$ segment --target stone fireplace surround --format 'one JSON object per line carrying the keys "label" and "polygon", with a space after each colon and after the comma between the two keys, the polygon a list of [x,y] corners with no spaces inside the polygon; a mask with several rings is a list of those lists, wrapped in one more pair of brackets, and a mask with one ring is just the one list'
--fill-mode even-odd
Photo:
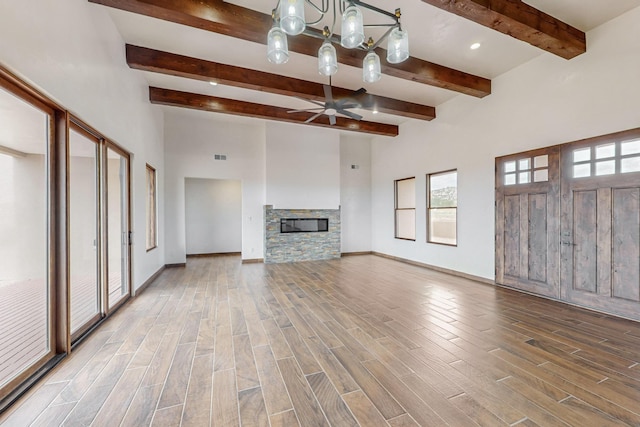
{"label": "stone fireplace surround", "polygon": [[[265,228],[264,249],[264,263],[276,263],[319,260],[341,258],[341,226],[340,209],[273,209],[273,205],[264,205]],[[329,218],[329,228],[327,232],[312,232],[280,233],[280,222],[281,218],[289,219],[298,218]]]}

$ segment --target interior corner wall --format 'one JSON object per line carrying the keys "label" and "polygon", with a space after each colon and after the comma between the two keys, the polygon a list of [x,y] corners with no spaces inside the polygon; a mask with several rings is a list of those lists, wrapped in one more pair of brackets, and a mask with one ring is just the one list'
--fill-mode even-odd
{"label": "interior corner wall", "polygon": [[340,197],[342,230],[341,249],[342,253],[357,252],[368,252],[372,250],[371,243],[371,149],[372,137],[363,137],[344,133],[340,138]]}
{"label": "interior corner wall", "polygon": [[[165,116],[165,152],[166,160],[165,193],[166,201],[165,212],[166,220],[167,264],[177,264],[186,262],[185,197],[185,178],[228,179],[241,181],[242,192],[242,259],[263,259],[263,214],[265,179],[265,136],[264,123],[257,121],[251,126],[245,122],[230,120],[225,116],[216,116],[206,112],[177,110]],[[226,155],[226,160],[215,160],[215,154]]]}
{"label": "interior corner wall", "polygon": [[[140,286],[155,272],[164,265],[166,245],[163,238],[164,221],[163,210],[164,200],[162,182],[164,162],[162,114],[160,110],[150,105],[148,99],[148,87],[145,81],[127,66],[125,58],[125,44],[111,20],[107,8],[81,0],[50,1],[24,0],[18,4],[4,1],[0,7],[0,64],[31,84],[132,154],[132,171],[131,182],[134,241],[132,259],[134,289]],[[145,163],[155,166],[158,173],[158,197],[159,247],[147,253],[145,233],[146,216],[145,205]]]}
{"label": "interior corner wall", "polygon": [[[494,279],[494,177],[495,157],[610,133],[640,126],[640,81],[637,77],[640,61],[640,7],[629,12],[587,33],[587,52],[568,61],[547,52],[492,80],[492,94],[482,99],[461,95],[438,107],[436,120],[427,123],[412,121],[401,126],[399,136],[392,140],[376,138],[372,150],[372,177],[373,247],[375,251],[491,279]],[[458,169],[458,247],[451,247],[426,243],[426,173]],[[394,205],[393,180],[416,175],[416,214],[417,222],[415,242],[394,239]]]}
{"label": "interior corner wall", "polygon": [[333,130],[285,123],[266,122],[266,204],[273,205],[273,209],[337,209],[340,204],[340,133]]}

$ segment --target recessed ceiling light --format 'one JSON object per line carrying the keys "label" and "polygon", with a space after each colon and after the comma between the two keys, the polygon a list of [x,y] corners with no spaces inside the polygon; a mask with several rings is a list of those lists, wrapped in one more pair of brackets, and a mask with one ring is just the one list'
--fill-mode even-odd
{"label": "recessed ceiling light", "polygon": [[214,81],[210,81],[209,83],[213,86],[217,86],[218,84],[218,83]]}
{"label": "recessed ceiling light", "polygon": [[373,113],[374,114],[378,114],[378,110],[373,110],[372,114]]}
{"label": "recessed ceiling light", "polygon": [[471,44],[470,48],[471,50],[475,50],[479,48],[482,45],[478,42],[474,42],[476,43]]}

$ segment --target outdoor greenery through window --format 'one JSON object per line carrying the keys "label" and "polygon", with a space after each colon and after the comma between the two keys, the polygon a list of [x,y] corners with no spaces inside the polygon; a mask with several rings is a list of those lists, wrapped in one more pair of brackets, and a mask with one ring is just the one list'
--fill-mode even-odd
{"label": "outdoor greenery through window", "polygon": [[146,164],[146,187],[147,191],[146,204],[146,249],[151,250],[157,246],[157,240],[156,199],[157,195],[156,184],[156,170],[152,167]]}
{"label": "outdoor greenery through window", "polygon": [[395,181],[395,237],[399,239],[415,240],[415,177]]}
{"label": "outdoor greenery through window", "polygon": [[428,236],[427,241],[431,243],[437,243],[451,245],[457,245],[457,170],[453,170],[431,174],[427,175],[428,193]]}

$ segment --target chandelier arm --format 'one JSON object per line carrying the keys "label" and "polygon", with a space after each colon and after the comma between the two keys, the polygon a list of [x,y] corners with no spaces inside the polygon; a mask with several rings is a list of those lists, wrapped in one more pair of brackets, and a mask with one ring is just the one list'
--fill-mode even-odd
{"label": "chandelier arm", "polygon": [[361,6],[362,7],[373,11],[382,15],[387,16],[391,18],[397,22],[399,19],[395,14],[384,10],[372,5],[370,5],[359,0],[349,0],[349,2],[357,6]]}
{"label": "chandelier arm", "polygon": [[394,26],[388,29],[383,36],[380,37],[377,42],[374,43],[374,44],[368,49],[372,51],[376,49],[389,35],[397,26],[394,25]]}

